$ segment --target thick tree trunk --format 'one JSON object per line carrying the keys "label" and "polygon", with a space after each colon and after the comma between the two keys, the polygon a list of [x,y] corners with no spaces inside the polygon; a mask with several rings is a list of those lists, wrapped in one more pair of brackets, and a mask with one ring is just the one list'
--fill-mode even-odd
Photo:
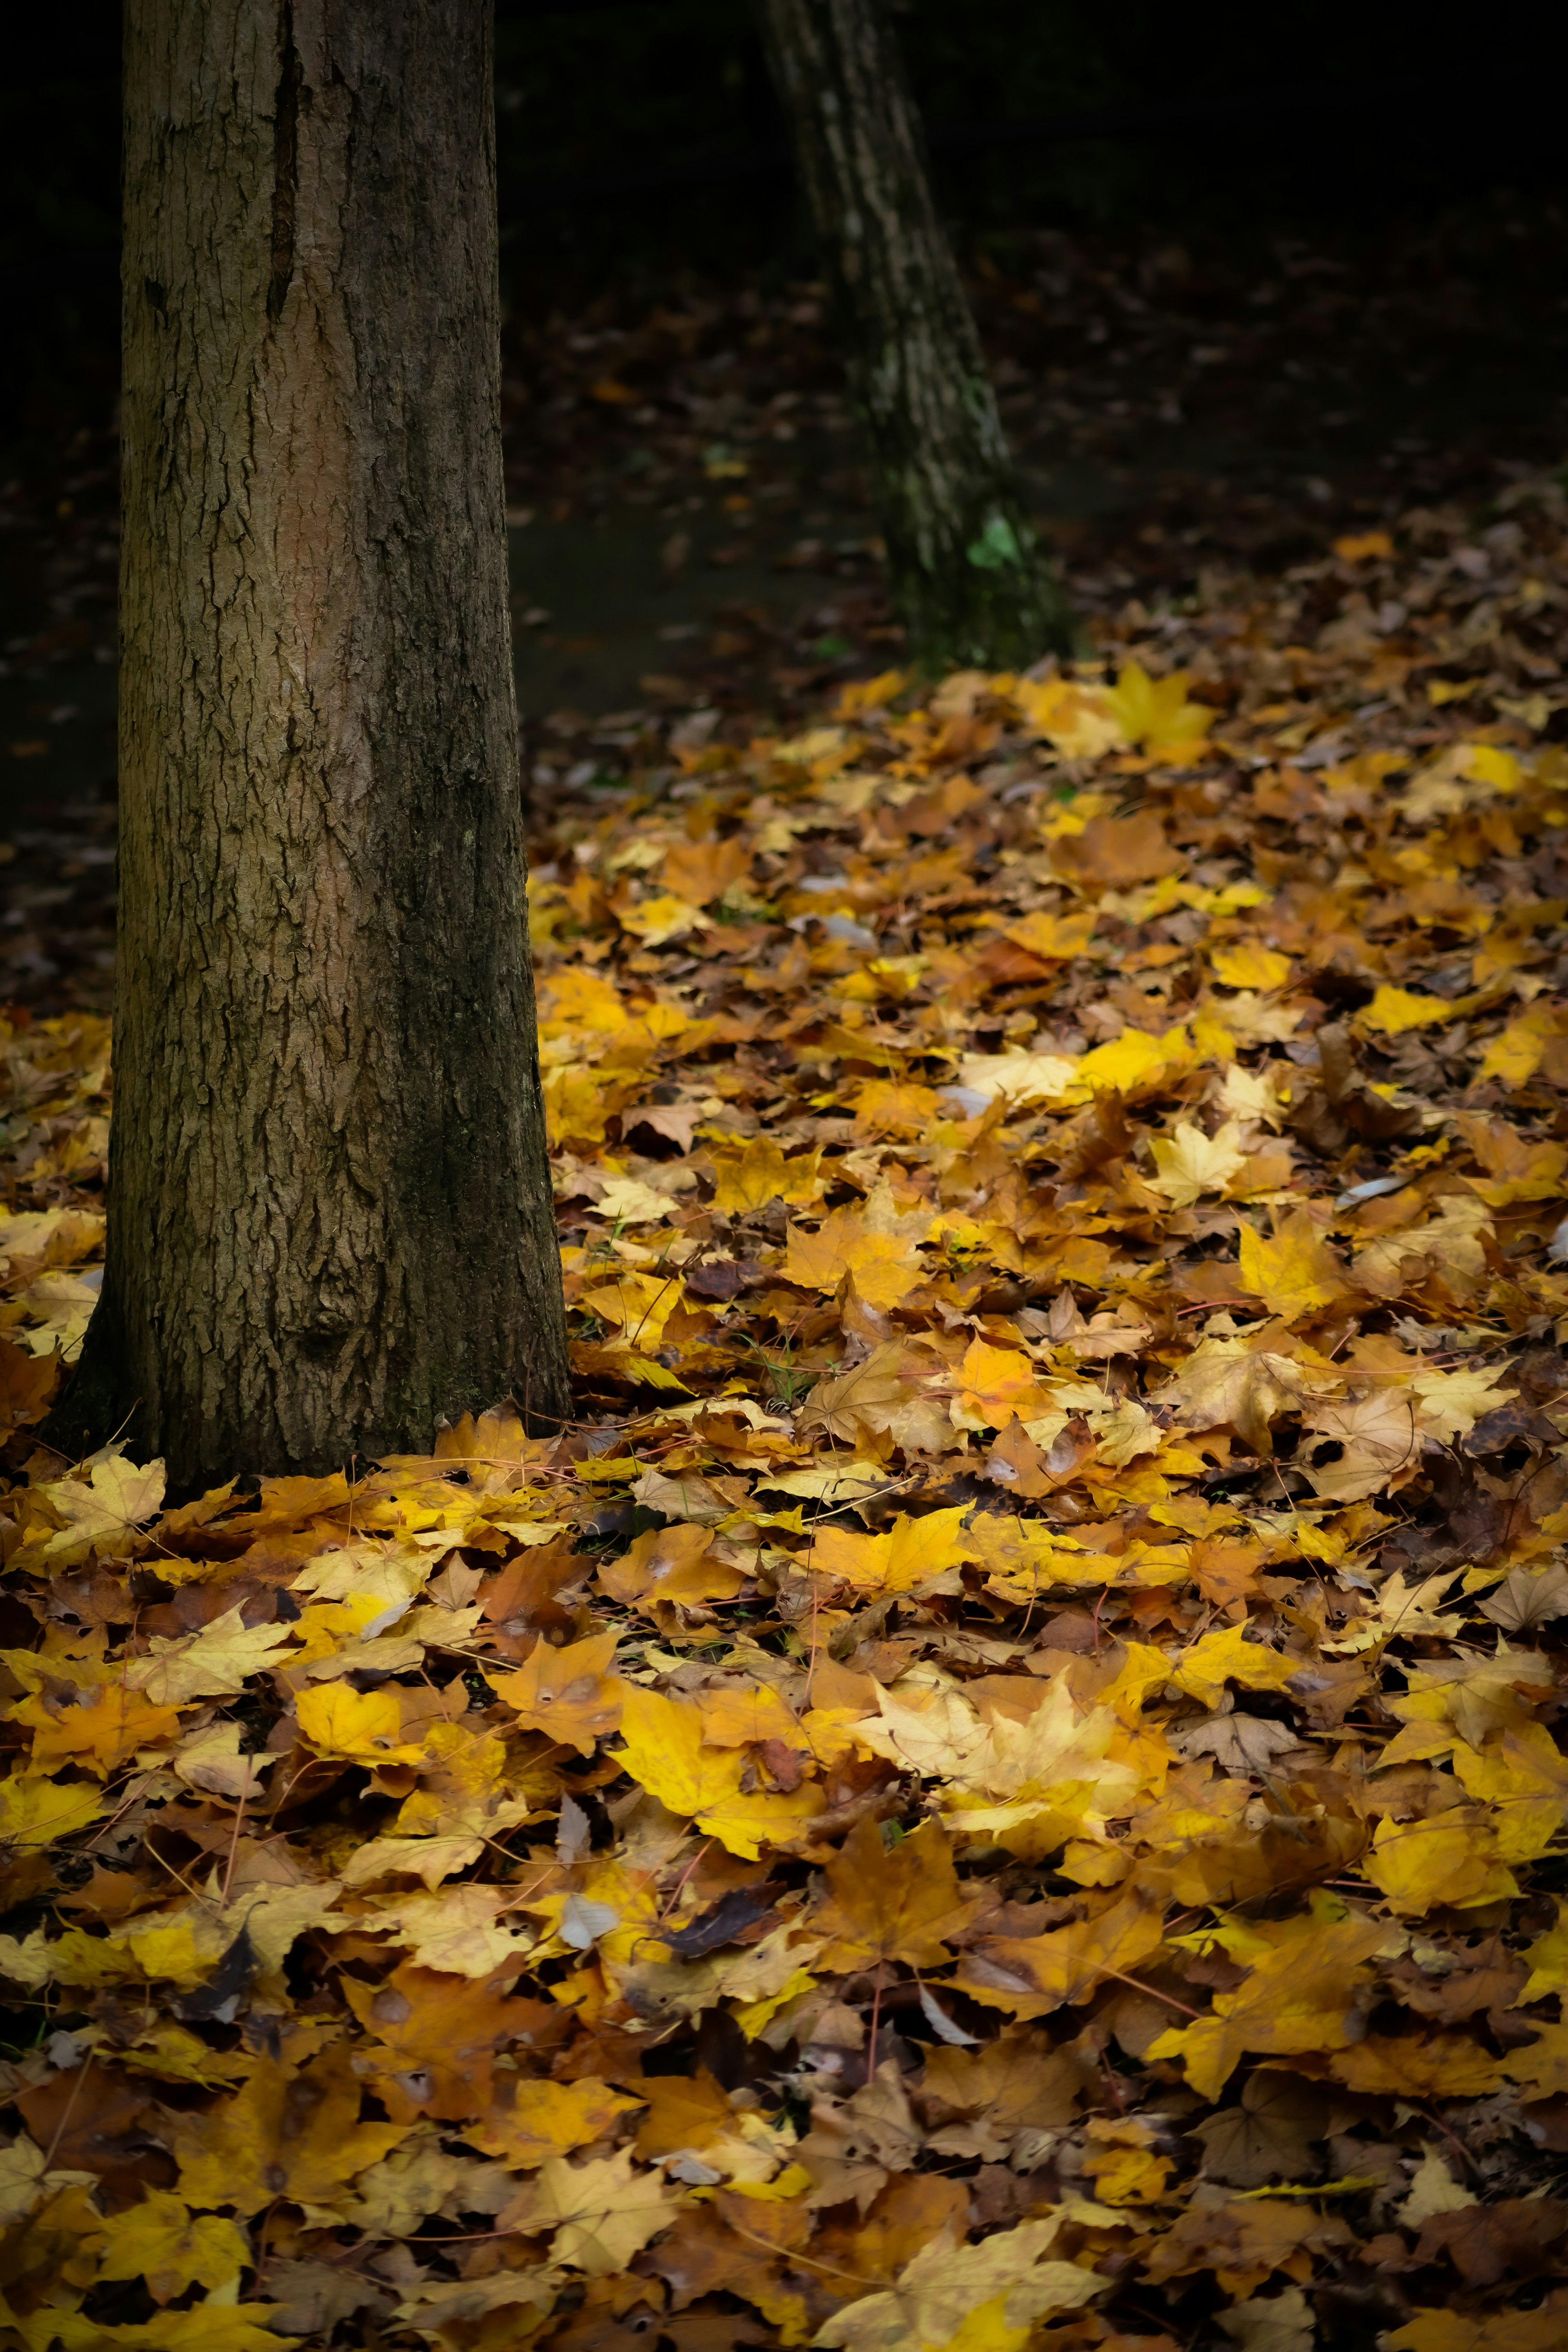
{"label": "thick tree trunk", "polygon": [[480,0],[128,0],[126,68],[120,988],[106,1283],[60,1425],[99,1438],[122,1415],[134,1447],[164,1452],[182,1487],[243,1471],[316,1470],[429,1444],[437,1418],[514,1394],[541,1421],[567,1412],[563,1318],[547,1167],[530,963],[504,547],[490,11]]}
{"label": "thick tree trunk", "polygon": [[765,40],[833,287],[852,389],[868,431],[893,596],[915,657],[928,670],[971,663],[991,667],[1023,666],[1070,644],[1068,607],[1033,541],[972,317],[931,196],[917,115],[882,0],[758,0]]}

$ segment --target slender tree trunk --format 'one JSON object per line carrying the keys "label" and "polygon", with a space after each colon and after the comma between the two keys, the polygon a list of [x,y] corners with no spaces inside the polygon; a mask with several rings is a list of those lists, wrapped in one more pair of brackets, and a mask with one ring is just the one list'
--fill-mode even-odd
{"label": "slender tree trunk", "polygon": [[390,1450],[426,1450],[437,1419],[513,1394],[542,1420],[566,1412],[563,1318],[547,1167],[530,963],[504,546],[490,9],[477,0],[128,0],[126,75],[120,992],[106,1282],[60,1426],[100,1437],[122,1415],[134,1446],[164,1452],[182,1487],[243,1471],[321,1470]]}
{"label": "slender tree trunk", "polygon": [[1066,602],[1034,541],[967,302],[931,197],[918,119],[883,0],[758,0],[767,47],[831,279],[853,393],[868,435],[893,596],[917,661],[928,670],[971,663],[991,667],[1026,666],[1048,650],[1068,651],[1071,630]]}

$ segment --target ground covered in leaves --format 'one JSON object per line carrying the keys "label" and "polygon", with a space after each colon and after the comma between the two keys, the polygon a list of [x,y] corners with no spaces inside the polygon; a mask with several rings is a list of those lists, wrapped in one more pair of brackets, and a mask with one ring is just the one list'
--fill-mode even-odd
{"label": "ground covered in leaves", "polygon": [[360,1476],[240,1484],[166,1508],[160,1465],[51,1458],[34,1435],[95,1299],[108,1108],[107,1024],[86,1012],[8,1024],[0,1393],[6,1428],[5,1595],[4,2329],[26,2352],[267,2352],[281,2340],[479,2352],[726,2352],[729,2346],[1386,2352],[1542,2352],[1568,2338],[1568,1914],[1564,1908],[1568,1252],[1568,766],[1555,688],[1568,558],[1561,487],[1531,480],[1481,514],[1421,508],[1321,550],[1275,586],[1215,572],[1182,609],[1125,608],[1068,675],[862,679],[784,740],[706,712],[611,729],[535,857],[542,1026],[581,1420],[531,1438],[504,1405]]}

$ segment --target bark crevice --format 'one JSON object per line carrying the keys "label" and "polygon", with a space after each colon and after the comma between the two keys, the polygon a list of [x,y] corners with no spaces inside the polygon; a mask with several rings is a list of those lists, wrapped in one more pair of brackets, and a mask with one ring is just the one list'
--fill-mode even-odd
{"label": "bark crevice", "polygon": [[279,15],[279,72],[275,102],[269,279],[267,299],[268,316],[274,323],[280,318],[293,277],[299,167],[299,122],[304,71],[295,41],[292,0],[281,0]]}

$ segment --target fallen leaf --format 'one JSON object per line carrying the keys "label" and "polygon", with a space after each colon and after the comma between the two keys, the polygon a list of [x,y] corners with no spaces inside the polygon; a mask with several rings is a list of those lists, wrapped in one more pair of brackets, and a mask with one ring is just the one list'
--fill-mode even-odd
{"label": "fallen leaf", "polygon": [[631,2149],[574,2166],[557,2157],[545,2159],[537,2175],[498,2216],[499,2227],[537,2235],[552,2231],[551,2261],[596,2279],[620,2271],[672,2219],[672,2198],[658,2173],[634,2173]]}
{"label": "fallen leaf", "polygon": [[[860,2298],[829,2319],[817,2332],[817,2343],[852,2352],[901,2352],[906,2346],[952,2347],[963,2338],[973,2345],[1020,2343],[1033,2323],[1047,2312],[1081,2307],[1105,2284],[1092,2271],[1070,2263],[1043,2259],[1060,2230],[1058,2215],[1018,2224],[979,2243],[955,2247],[941,2240],[921,2251],[904,2268],[891,2289]],[[983,2330],[972,2324],[982,2312],[986,2315]]]}
{"label": "fallen leaf", "polygon": [[931,1821],[889,1849],[874,1822],[863,1821],[851,1832],[838,1858],[826,1865],[831,1897],[816,1916],[816,1931],[830,1937],[824,1964],[843,1971],[896,1960],[917,1969],[942,1968],[949,1957],[945,1947],[960,1940],[980,1907],[976,1899],[963,1895],[943,1829]]}
{"label": "fallen leaf", "polygon": [[282,2197],[311,2209],[336,2210],[357,2175],[375,2163],[404,2137],[403,2125],[359,2123],[362,2091],[346,2050],[339,2048],[298,2074],[263,2057],[239,2091],[206,2114],[183,2114],[168,2125],[169,2140],[178,2164],[181,2196],[193,2207],[231,2206],[242,2217],[256,2213]]}
{"label": "fallen leaf", "polygon": [[847,1276],[852,1276],[858,1292],[869,1307],[885,1308],[898,1306],[918,1284],[922,1275],[907,1244],[870,1227],[857,1210],[837,1209],[810,1234],[792,1225],[788,1237],[784,1270],[785,1279],[821,1292],[835,1292]]}
{"label": "fallen leaf", "polygon": [[1362,2027],[1354,1999],[1365,1966],[1387,1933],[1380,1924],[1352,1917],[1318,1926],[1305,1922],[1252,1959],[1246,1980],[1237,1991],[1215,1996],[1212,2015],[1168,2031],[1147,2052],[1148,2058],[1179,2060],[1189,2085],[1205,2100],[1215,2099],[1245,2053],[1285,2054],[1339,2050],[1350,2046]]}
{"label": "fallen leaf", "polygon": [[142,2202],[109,2218],[103,2225],[108,2246],[100,2260],[100,2275],[106,2280],[142,2279],[154,2302],[162,2306],[193,2284],[213,2291],[235,2284],[252,2259],[250,2242],[233,2221],[213,2213],[193,2213],[182,2199],[153,2188]]}
{"label": "fallen leaf", "polygon": [[764,1843],[788,1838],[824,1806],[818,1786],[807,1781],[793,1792],[753,1794],[742,1790],[748,1766],[739,1751],[705,1747],[702,1712],[696,1705],[631,1686],[626,1690],[622,1725],[624,1769],[671,1811],[690,1819],[733,1853],[753,1860]]}
{"label": "fallen leaf", "polygon": [[1237,1282],[1242,1292],[1260,1297],[1269,1313],[1291,1320],[1327,1307],[1344,1295],[1347,1288],[1339,1264],[1305,1212],[1297,1211],[1282,1223],[1273,1239],[1263,1237],[1249,1223],[1241,1223]]}
{"label": "fallen leaf", "polygon": [[496,1696],[513,1710],[521,1727],[539,1731],[588,1757],[619,1725],[624,1685],[610,1672],[618,1643],[614,1629],[557,1648],[541,1637],[520,1672],[492,1679]]}
{"label": "fallen leaf", "polygon": [[1210,1138],[1192,1124],[1179,1125],[1171,1138],[1153,1138],[1150,1148],[1160,1173],[1149,1180],[1151,1189],[1163,1194],[1175,1210],[1193,1206],[1205,1193],[1224,1192],[1244,1170],[1247,1157],[1239,1146],[1239,1128],[1229,1120]]}

